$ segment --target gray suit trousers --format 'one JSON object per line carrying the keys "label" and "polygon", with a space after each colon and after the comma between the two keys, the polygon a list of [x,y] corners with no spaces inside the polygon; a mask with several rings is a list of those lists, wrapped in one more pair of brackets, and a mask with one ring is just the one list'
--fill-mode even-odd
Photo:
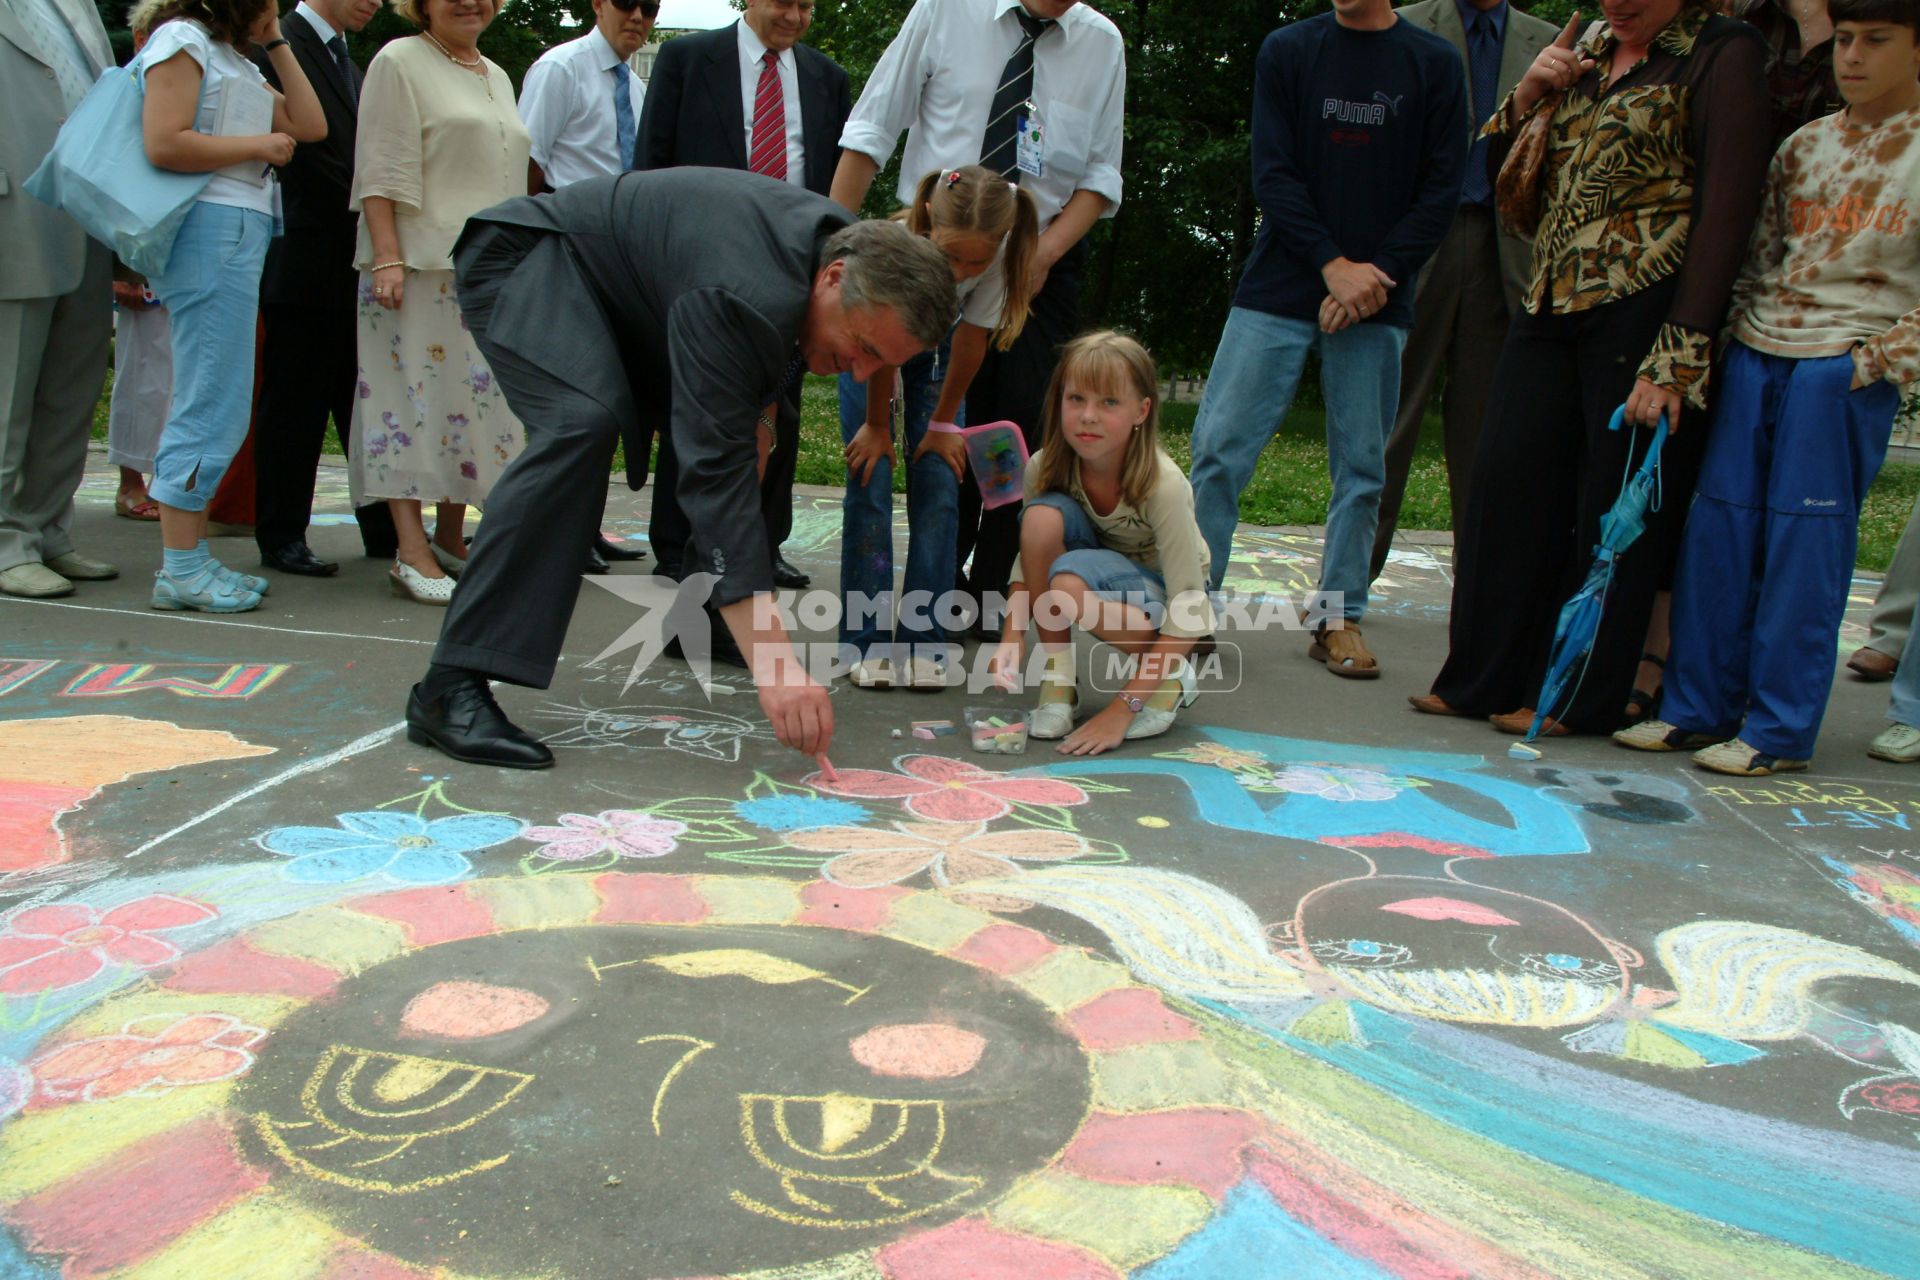
{"label": "gray suit trousers", "polygon": [[0,571],[56,557],[73,549],[70,531],[74,495],[82,479],[93,414],[104,380],[111,327],[111,258],[105,247],[90,241],[80,283],[74,291],[56,297],[0,300]]}
{"label": "gray suit trousers", "polygon": [[1909,634],[1916,605],[1920,603],[1920,503],[1917,503],[1903,531],[1877,597],[1870,619],[1870,634],[1864,646],[1897,661],[1901,658]]}
{"label": "gray suit trousers", "polygon": [[1368,581],[1378,576],[1384,566],[1398,519],[1424,415],[1442,369],[1447,370],[1441,414],[1454,530],[1466,509],[1466,491],[1497,364],[1506,336],[1510,316],[1503,288],[1497,229],[1491,211],[1462,207],[1418,284],[1414,321],[1402,359],[1399,409],[1385,448],[1386,475]]}

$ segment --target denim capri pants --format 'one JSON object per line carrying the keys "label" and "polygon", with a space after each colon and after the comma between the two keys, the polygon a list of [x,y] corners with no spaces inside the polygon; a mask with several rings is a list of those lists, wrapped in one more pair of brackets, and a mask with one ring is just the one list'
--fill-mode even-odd
{"label": "denim capri pants", "polygon": [[172,327],[173,394],[170,413],[161,436],[149,492],[156,501],[186,511],[204,510],[245,438],[250,418],[254,381],[256,325],[261,274],[273,223],[268,213],[203,201],[195,202],[180,229],[165,270],[149,280],[154,292],[168,310]]}
{"label": "denim capri pants", "polygon": [[1080,504],[1066,493],[1050,492],[1025,501],[1021,516],[1037,507],[1047,507],[1059,512],[1063,522],[1064,553],[1053,562],[1049,577],[1072,573],[1087,583],[1092,592],[1104,600],[1141,607],[1154,627],[1161,627],[1167,600],[1162,574],[1100,544],[1096,528]]}

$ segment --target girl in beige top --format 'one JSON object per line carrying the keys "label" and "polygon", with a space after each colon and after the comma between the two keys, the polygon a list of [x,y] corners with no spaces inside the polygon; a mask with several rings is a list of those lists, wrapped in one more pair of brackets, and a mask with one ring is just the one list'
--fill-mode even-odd
{"label": "girl in beige top", "polygon": [[[483,502],[496,478],[523,446],[523,432],[462,323],[454,289],[451,250],[469,216],[524,192],[530,143],[504,70],[478,53],[477,40],[495,14],[494,0],[399,0],[396,10],[422,28],[419,37],[392,41],[373,59],[361,94],[352,203],[361,213],[356,263],[361,272],[358,312],[359,382],[349,455],[353,501],[388,500],[398,533],[398,554],[389,578],[396,593],[423,603],[445,605],[465,560],[464,506]],[[438,503],[433,541],[425,535],[422,502]]]}
{"label": "girl in beige top", "polygon": [[[1061,753],[1097,755],[1127,740],[1163,734],[1196,695],[1188,654],[1214,627],[1208,590],[1210,557],[1195,518],[1191,484],[1157,442],[1156,368],[1138,341],[1113,331],[1085,334],[1065,347],[1043,403],[1042,447],[1028,463],[1020,545],[1003,639],[992,666],[1003,688],[1016,687],[1029,615],[1036,618],[1045,662],[1030,732],[1038,738],[1063,739]],[[1076,670],[1069,627],[1074,623],[1135,659],[1129,680],[1112,702],[1075,730]]]}

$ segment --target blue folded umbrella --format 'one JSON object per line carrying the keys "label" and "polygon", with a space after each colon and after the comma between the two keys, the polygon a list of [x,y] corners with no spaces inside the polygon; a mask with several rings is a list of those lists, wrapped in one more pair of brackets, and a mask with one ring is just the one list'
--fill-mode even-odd
{"label": "blue folded umbrella", "polygon": [[[1631,448],[1621,492],[1601,522],[1595,560],[1582,586],[1560,611],[1548,667],[1525,743],[1538,739],[1554,707],[1570,701],[1582,683],[1619,558],[1645,531],[1648,511],[1659,508],[1661,479],[1660,455],[1670,429],[1663,413],[1638,469],[1633,469]],[[1608,429],[1623,429],[1625,407],[1615,410]]]}

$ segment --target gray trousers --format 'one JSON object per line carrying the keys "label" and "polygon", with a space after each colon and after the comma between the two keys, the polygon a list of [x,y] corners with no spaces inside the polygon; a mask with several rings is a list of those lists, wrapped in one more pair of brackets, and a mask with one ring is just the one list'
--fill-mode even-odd
{"label": "gray trousers", "polygon": [[1916,604],[1920,602],[1920,503],[1917,504],[1904,529],[1886,573],[1870,618],[1870,634],[1864,646],[1898,662],[1906,645]]}
{"label": "gray trousers", "polygon": [[1506,336],[1510,316],[1503,288],[1496,223],[1491,210],[1462,207],[1418,284],[1413,325],[1402,358],[1398,412],[1385,449],[1385,475],[1368,581],[1382,572],[1395,529],[1426,408],[1443,367],[1448,375],[1442,401],[1444,448],[1455,531],[1466,508],[1466,491],[1497,364]]}
{"label": "gray trousers", "polygon": [[111,258],[105,247],[90,241],[80,286],[68,294],[45,298],[0,300],[0,571],[56,557],[73,549],[70,532],[74,496],[83,476],[92,418],[104,380],[111,327]]}

